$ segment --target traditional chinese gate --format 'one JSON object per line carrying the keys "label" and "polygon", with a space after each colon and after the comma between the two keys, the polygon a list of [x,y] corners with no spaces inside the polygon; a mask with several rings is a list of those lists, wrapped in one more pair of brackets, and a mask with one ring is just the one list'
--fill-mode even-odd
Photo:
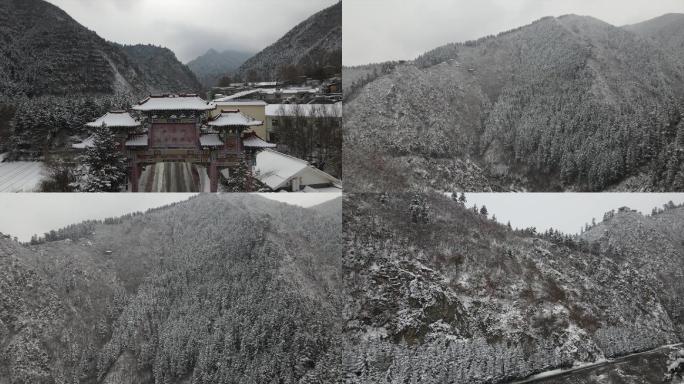
{"label": "traditional chinese gate", "polygon": [[[205,166],[210,180],[210,189],[213,193],[218,190],[219,173],[221,169],[237,167],[241,160],[250,163],[252,149],[246,150],[242,140],[242,134],[252,126],[262,125],[263,123],[243,114],[239,110],[221,111],[212,117],[210,111],[215,110],[215,106],[203,100],[196,95],[166,95],[149,97],[132,108],[146,114],[149,127],[146,133],[129,137],[125,144],[130,166],[130,178],[133,193],[138,191],[142,166],[163,162],[182,162]],[[248,192],[252,184],[248,182],[245,188]]]}

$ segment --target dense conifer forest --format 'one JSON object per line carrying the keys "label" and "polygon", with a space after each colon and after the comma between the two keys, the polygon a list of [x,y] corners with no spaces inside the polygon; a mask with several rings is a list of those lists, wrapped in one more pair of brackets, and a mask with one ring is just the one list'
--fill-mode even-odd
{"label": "dense conifer forest", "polygon": [[102,221],[89,221],[35,237],[28,245],[3,237],[0,242],[0,383],[287,383],[332,383],[340,378],[341,224],[340,200],[307,209],[279,203],[253,195],[203,195],[170,206]]}
{"label": "dense conifer forest", "polygon": [[0,0],[0,63],[0,139],[0,152],[11,151],[10,159],[42,157],[46,150],[68,146],[71,136],[80,134],[85,122],[92,121],[109,110],[126,108],[151,93],[198,92],[202,87],[192,72],[176,58],[169,49],[147,45],[124,46],[107,41],[78,23],[62,10],[44,0]]}
{"label": "dense conifer forest", "polygon": [[231,77],[247,81],[270,81],[297,80],[302,76],[322,79],[341,72],[342,62],[342,1],[315,14],[296,26],[277,41],[244,62]]}
{"label": "dense conifer forest", "polygon": [[[627,208],[609,211],[601,222],[588,225],[582,235],[566,235],[552,229],[538,234],[535,228],[517,229],[496,222],[485,207],[469,207],[467,201],[430,193],[397,193],[393,194],[352,194],[345,197],[344,227],[345,345],[345,375],[349,383],[386,382],[459,383],[486,383],[507,382],[556,368],[568,368],[579,362],[592,362],[680,342],[684,336],[683,234],[680,229],[684,219],[684,207],[669,204],[647,216]],[[661,379],[665,371],[663,358],[661,371],[643,369],[640,381],[614,381],[610,382],[653,382]]]}
{"label": "dense conifer forest", "polygon": [[345,105],[345,171],[348,189],[363,192],[426,187],[443,190],[496,191],[519,190],[559,191],[563,190],[588,191],[618,190],[631,191],[668,191],[684,189],[684,124],[681,119],[684,112],[684,66],[679,58],[684,17],[672,15],[661,21],[647,22],[648,28],[639,25],[621,29],[590,17],[569,16],[543,18],[529,25],[474,41],[446,45],[429,51],[412,61],[387,63],[344,69],[345,89],[349,91]]}

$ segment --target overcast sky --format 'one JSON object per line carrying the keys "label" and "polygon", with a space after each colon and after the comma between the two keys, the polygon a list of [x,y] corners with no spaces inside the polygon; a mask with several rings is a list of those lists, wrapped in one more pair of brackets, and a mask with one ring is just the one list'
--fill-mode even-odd
{"label": "overcast sky", "polygon": [[539,232],[551,228],[558,229],[565,233],[571,234],[578,233],[585,223],[590,223],[593,217],[600,223],[605,212],[625,206],[635,209],[645,214],[650,214],[654,207],[661,207],[670,200],[677,204],[684,203],[684,193],[667,193],[663,194],[653,193],[524,193],[520,194],[506,193],[466,193],[467,206],[471,208],[474,203],[479,207],[486,205],[490,218],[493,213],[498,221],[505,224],[509,221],[514,228],[536,227]]}
{"label": "overcast sky", "polygon": [[167,47],[174,51],[179,59],[185,63],[204,53],[210,48],[219,50],[230,49],[243,50],[256,53],[277,40],[299,23],[315,13],[331,5],[336,4],[336,0],[131,0],[47,0],[65,11],[78,22],[108,40],[124,44],[148,43]]}
{"label": "overcast sky", "polygon": [[401,59],[413,59],[420,54],[447,43],[470,40],[519,27],[545,16],[558,16],[571,13],[592,16],[617,26],[636,23],[667,13],[684,13],[684,0],[679,0],[343,0],[343,65],[355,65]]}
{"label": "overcast sky", "polygon": [[[181,193],[152,193],[130,194],[126,193],[110,194],[67,193],[61,194],[29,193],[0,193],[0,232],[18,237],[20,241],[28,241],[33,234],[41,235],[46,232],[91,219],[103,219],[107,217],[116,217],[128,213],[145,210],[188,199],[193,194]],[[259,195],[275,200],[294,205],[309,207],[338,197],[341,193],[272,193]]]}

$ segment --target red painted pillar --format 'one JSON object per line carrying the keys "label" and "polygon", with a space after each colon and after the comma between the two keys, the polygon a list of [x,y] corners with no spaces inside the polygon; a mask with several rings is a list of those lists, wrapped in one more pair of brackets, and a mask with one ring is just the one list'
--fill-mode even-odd
{"label": "red painted pillar", "polygon": [[138,192],[139,190],[140,167],[141,166],[137,163],[133,163],[131,167],[130,175],[131,183],[131,191],[134,192]]}
{"label": "red painted pillar", "polygon": [[210,189],[210,192],[214,193],[218,191],[218,169],[214,161],[209,166]]}

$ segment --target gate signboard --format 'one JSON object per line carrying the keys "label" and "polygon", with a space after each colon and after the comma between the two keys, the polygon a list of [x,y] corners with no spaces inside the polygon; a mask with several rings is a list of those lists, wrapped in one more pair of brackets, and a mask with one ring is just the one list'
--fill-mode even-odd
{"label": "gate signboard", "polygon": [[155,123],[150,130],[150,147],[155,148],[194,148],[197,146],[198,134],[198,129],[195,123],[188,124],[170,123]]}
{"label": "gate signboard", "polygon": [[155,150],[133,151],[132,163],[147,164],[163,162],[186,162],[191,163],[208,164],[215,160],[226,164],[236,164],[238,161],[238,152],[227,150],[207,150],[173,149],[165,149],[163,150]]}

